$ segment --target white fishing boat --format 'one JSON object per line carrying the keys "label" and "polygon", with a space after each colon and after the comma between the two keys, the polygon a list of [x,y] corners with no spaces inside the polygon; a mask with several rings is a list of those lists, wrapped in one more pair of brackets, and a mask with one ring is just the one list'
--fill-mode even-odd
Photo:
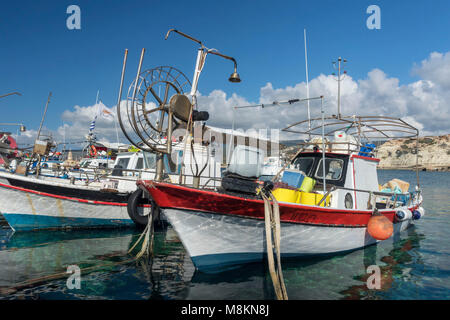
{"label": "white fishing boat", "polygon": [[[324,128],[331,128],[323,136],[335,139],[330,141],[323,139],[307,142],[294,159],[290,168],[286,168],[280,178],[279,182],[259,189],[257,183],[252,193],[218,188],[214,190],[182,185],[176,185],[160,181],[139,181],[140,186],[146,189],[177,232],[197,268],[208,271],[243,263],[262,260],[266,252],[266,205],[263,194],[274,197],[272,201],[279,209],[281,257],[321,255],[349,251],[370,245],[403,231],[425,214],[419,182],[412,192],[404,182],[397,180],[392,181],[392,190],[380,190],[377,174],[378,159],[374,155],[373,146],[363,139],[370,133],[380,133],[385,137],[392,137],[391,133],[398,131],[405,132],[407,136],[417,136],[417,130],[402,120],[384,117],[331,117],[325,119]],[[231,163],[228,170],[234,174],[256,179],[261,169],[261,163]],[[386,225],[392,227],[392,231],[385,234],[375,222],[380,218],[386,219]],[[320,136],[321,126],[300,132]],[[247,172],[249,167],[253,168],[253,172]],[[239,160],[246,157],[238,154]],[[285,130],[294,130],[292,126]],[[248,153],[253,151],[243,150]]]}
{"label": "white fishing boat", "polygon": [[[135,182],[139,179],[154,179],[155,175],[156,158],[155,154],[141,151],[139,152],[126,152],[118,154],[112,169],[106,169],[96,170],[93,179],[80,179],[38,175],[30,173],[25,175],[25,164],[18,166],[15,172],[4,171],[0,172],[0,212],[15,231],[25,231],[47,229],[76,228],[125,227],[137,225],[141,226],[146,225],[151,204],[142,197],[142,190],[138,189]],[[199,180],[202,185],[208,184],[214,186],[216,179],[211,179],[215,173],[218,179],[221,173],[220,164],[212,156],[208,161],[205,147],[195,146],[194,151],[198,160],[202,158],[205,163],[205,175]],[[167,176],[175,183],[179,177],[177,169],[171,169],[171,161],[165,156],[164,163]],[[189,165],[186,172],[191,176],[184,180],[192,184],[192,172]],[[193,158],[190,149],[186,151],[186,160]],[[174,148],[179,150],[180,155],[183,151],[183,143]]]}

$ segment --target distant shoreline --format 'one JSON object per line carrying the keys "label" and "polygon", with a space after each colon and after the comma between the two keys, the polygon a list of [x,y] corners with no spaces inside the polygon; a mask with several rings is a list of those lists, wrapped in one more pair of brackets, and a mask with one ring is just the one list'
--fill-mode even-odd
{"label": "distant shoreline", "polygon": [[[450,172],[450,166],[447,166],[445,167],[427,168],[423,167],[419,167],[419,172]],[[412,171],[416,171],[416,169],[415,168],[395,167],[379,167],[376,169],[381,170],[397,170]]]}

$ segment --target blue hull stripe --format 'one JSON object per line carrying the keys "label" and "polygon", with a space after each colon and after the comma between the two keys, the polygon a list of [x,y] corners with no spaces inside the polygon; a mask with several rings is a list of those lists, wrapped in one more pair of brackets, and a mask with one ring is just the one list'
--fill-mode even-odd
{"label": "blue hull stripe", "polygon": [[112,219],[90,218],[68,217],[59,217],[40,215],[18,214],[13,214],[3,213],[4,218],[5,218],[10,226],[16,231],[26,231],[46,229],[70,228],[76,228],[123,227],[133,226],[134,224],[131,219]]}

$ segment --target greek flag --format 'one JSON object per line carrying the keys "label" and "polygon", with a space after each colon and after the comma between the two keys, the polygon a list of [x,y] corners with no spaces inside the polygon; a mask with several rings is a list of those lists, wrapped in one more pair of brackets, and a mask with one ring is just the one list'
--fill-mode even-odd
{"label": "greek flag", "polygon": [[90,125],[89,132],[93,132],[93,129],[94,131],[97,116],[96,115],[93,121],[92,121]]}

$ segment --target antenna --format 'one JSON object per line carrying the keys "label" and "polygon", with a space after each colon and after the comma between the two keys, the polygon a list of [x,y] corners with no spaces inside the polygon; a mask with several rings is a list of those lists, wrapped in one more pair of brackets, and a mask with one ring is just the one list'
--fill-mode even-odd
{"label": "antenna", "polygon": [[39,140],[41,130],[44,122],[48,107],[48,103],[49,104],[52,93],[50,91],[45,107],[44,112],[40,125],[39,129],[37,133],[37,137],[36,140]]}
{"label": "antenna", "polygon": [[311,127],[311,121],[310,110],[309,91],[309,84],[308,69],[307,50],[306,30],[307,29],[304,29],[304,38],[305,56],[305,61],[306,79],[306,86],[307,102],[308,120],[308,128],[310,131]]}
{"label": "antenna", "polygon": [[[347,63],[347,60],[340,57],[339,57],[337,62],[335,61],[331,62],[333,63],[333,66],[336,70],[336,62],[337,64],[338,75],[336,79],[338,83],[338,104],[337,102],[338,109],[337,116],[339,120],[341,118],[340,107],[340,84],[343,79],[344,81],[345,76],[347,73],[347,71],[343,70],[343,74],[341,77],[341,61],[343,64]],[[335,73],[331,73],[334,75],[335,75]]]}

